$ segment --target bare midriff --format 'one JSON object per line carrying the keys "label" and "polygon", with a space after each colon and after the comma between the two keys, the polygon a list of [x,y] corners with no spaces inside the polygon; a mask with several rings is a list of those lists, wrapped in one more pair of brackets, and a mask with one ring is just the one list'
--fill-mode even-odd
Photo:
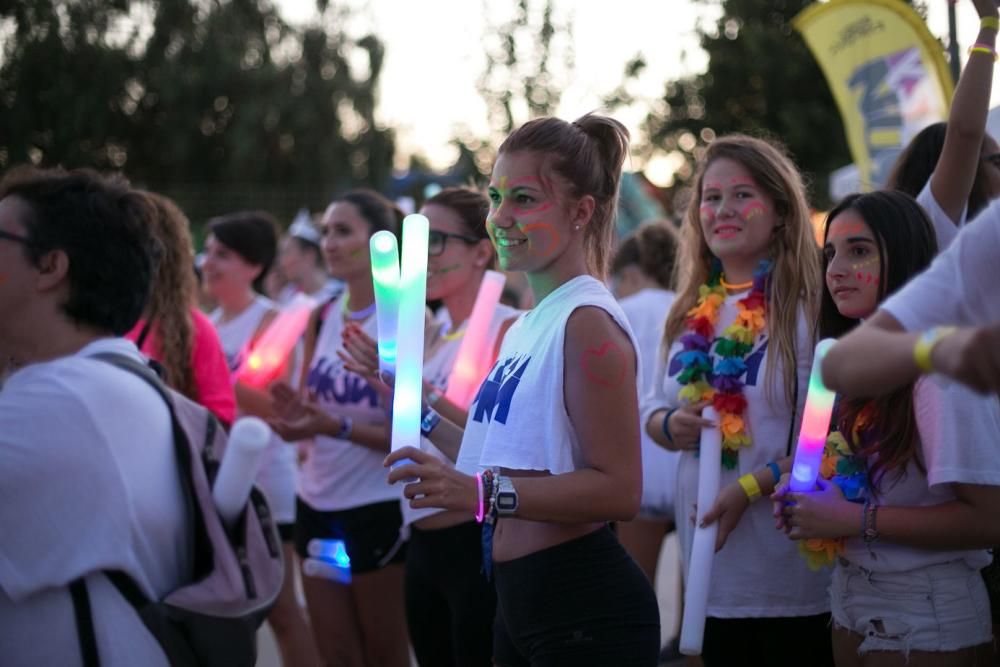
{"label": "bare midriff", "polygon": [[[493,539],[493,558],[495,562],[509,561],[586,535],[601,527],[603,523],[598,522],[578,523],[559,523],[536,521],[504,516],[497,521]],[[546,471],[510,470],[504,469],[500,473],[512,478],[516,489],[518,478],[552,476]]]}
{"label": "bare midriff", "polygon": [[417,529],[426,531],[439,530],[459,525],[474,520],[473,516],[466,512],[448,510],[422,518],[412,523]]}

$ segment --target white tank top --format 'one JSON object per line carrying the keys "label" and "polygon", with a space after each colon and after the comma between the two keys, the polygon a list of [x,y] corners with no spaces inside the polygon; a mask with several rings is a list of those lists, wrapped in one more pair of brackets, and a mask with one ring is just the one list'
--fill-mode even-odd
{"label": "white tank top", "polygon": [[522,315],[506,334],[498,359],[481,386],[470,408],[457,467],[464,472],[472,472],[482,467],[500,466],[513,469],[550,471],[553,475],[569,472],[584,466],[579,442],[565,407],[564,394],[564,343],[566,324],[571,314],[580,307],[593,306],[605,310],[628,335],[635,351],[637,345],[629,323],[617,302],[603,284],[588,274],[571,279],[544,298],[534,309]]}
{"label": "white tank top", "polygon": [[[390,486],[387,481],[388,471],[382,464],[386,454],[350,441],[326,436],[317,436],[306,447],[306,459],[299,476],[298,492],[301,498],[314,509],[322,511],[338,511],[402,498],[402,484]],[[357,424],[386,425],[388,417],[375,389],[361,376],[345,369],[336,352],[342,349],[341,335],[344,325],[341,309],[343,300],[347,295],[345,290],[327,309],[306,378],[306,385],[317,397],[318,403],[332,415],[349,417]],[[370,315],[362,324],[362,329],[373,339],[377,337],[376,318]]]}
{"label": "white tank top", "polygon": [[[279,524],[292,523],[295,518],[295,494],[296,458],[295,447],[281,439],[278,435],[272,432],[268,447],[262,455],[255,481],[267,498],[272,513]],[[253,337],[265,316],[271,311],[277,309],[277,305],[265,297],[258,295],[245,310],[233,319],[221,324],[222,309],[215,310],[210,317],[216,328],[231,372],[240,366],[246,345]],[[237,417],[245,414],[239,410]]]}
{"label": "white tank top", "polygon": [[[449,378],[463,339],[461,336],[448,338],[440,335],[438,340],[433,343],[427,353],[424,365],[424,379],[444,393],[447,388]],[[491,356],[501,328],[504,322],[518,315],[521,311],[506,305],[498,303],[495,310],[487,333],[488,349]],[[404,512],[407,522],[412,522],[445,511],[437,508],[410,509],[407,502]],[[450,460],[426,438],[421,438],[421,449],[434,455],[446,463],[451,464]],[[450,325],[450,320],[443,308],[439,321]],[[472,453],[478,457],[478,450]]]}

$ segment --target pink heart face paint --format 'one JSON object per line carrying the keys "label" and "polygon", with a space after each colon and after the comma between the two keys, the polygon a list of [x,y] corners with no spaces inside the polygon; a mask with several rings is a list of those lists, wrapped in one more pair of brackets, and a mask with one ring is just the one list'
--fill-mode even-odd
{"label": "pink heart face paint", "polygon": [[619,387],[625,379],[627,362],[625,353],[620,346],[612,341],[607,341],[598,347],[585,350],[581,358],[581,367],[587,379],[596,384],[604,387],[613,388]]}

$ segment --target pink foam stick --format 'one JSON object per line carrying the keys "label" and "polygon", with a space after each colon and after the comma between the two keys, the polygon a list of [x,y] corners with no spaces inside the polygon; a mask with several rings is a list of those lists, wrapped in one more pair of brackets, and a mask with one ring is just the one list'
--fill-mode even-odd
{"label": "pink foam stick", "polygon": [[445,397],[465,410],[470,405],[475,392],[488,372],[492,362],[488,336],[491,322],[505,283],[505,277],[501,272],[487,271],[484,276],[455,361],[449,379]]}
{"label": "pink foam stick", "polygon": [[258,388],[263,388],[278,377],[288,360],[296,344],[305,332],[311,312],[316,304],[315,300],[305,295],[298,295],[285,309],[280,312],[252,346],[243,355],[244,362],[235,372],[236,381]]}

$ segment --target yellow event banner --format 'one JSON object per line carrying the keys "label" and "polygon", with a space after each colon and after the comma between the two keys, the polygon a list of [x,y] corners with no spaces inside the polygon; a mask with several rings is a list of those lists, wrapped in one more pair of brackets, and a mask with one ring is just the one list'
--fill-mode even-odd
{"label": "yellow event banner", "polygon": [[898,0],[832,0],[811,5],[794,18],[793,25],[802,35],[824,73],[840,111],[851,152],[856,164],[863,190],[871,190],[883,185],[896,158],[912,137],[924,127],[947,118],[953,87],[941,46],[930,33],[923,21],[911,7]]}

